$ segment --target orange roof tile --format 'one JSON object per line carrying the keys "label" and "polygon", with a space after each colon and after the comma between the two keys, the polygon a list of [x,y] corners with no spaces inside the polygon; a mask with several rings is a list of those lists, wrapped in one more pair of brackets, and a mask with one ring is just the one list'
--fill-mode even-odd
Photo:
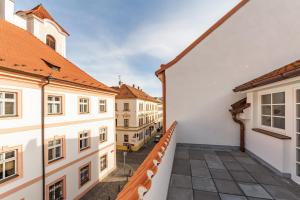
{"label": "orange roof tile", "polygon": [[17,14],[21,13],[22,14],[28,15],[32,14],[40,18],[41,19],[48,19],[54,22],[59,26],[61,30],[69,36],[69,33],[57,23],[54,19],[49,13],[42,5],[43,4],[40,4],[30,10],[24,11],[17,11]]}
{"label": "orange roof tile", "polygon": [[135,98],[144,100],[149,101],[156,102],[154,103],[159,103],[159,101],[153,97],[149,95],[140,89],[135,88],[125,84],[123,84],[119,87],[111,87],[114,89],[118,91],[119,92],[117,96],[116,95],[116,99],[128,99]]}
{"label": "orange roof tile", "polygon": [[[0,69],[17,73],[26,74],[32,76],[36,76],[41,78],[45,78],[51,76],[54,80],[68,84],[75,84],[78,86],[115,93],[118,93],[111,88],[96,80],[72,63],[52,49],[28,32],[10,23],[0,19]],[[54,70],[50,67],[55,66],[58,70]]]}
{"label": "orange roof tile", "polygon": [[155,72],[156,76],[157,76],[167,69],[175,64],[180,60],[193,49],[201,42],[206,38],[215,30],[220,26],[235,13],[248,2],[250,1],[248,0],[241,0],[241,2],[237,5],[225,15],[218,21],[212,26],[204,33],[199,37],[191,44],[185,49],[177,56],[172,60],[166,64],[162,64],[159,69]]}
{"label": "orange roof tile", "polygon": [[271,72],[252,80],[234,88],[233,91],[236,92],[243,91],[261,86],[269,84],[283,80],[294,77],[299,76],[300,76],[300,60],[298,60],[294,62],[284,66]]}

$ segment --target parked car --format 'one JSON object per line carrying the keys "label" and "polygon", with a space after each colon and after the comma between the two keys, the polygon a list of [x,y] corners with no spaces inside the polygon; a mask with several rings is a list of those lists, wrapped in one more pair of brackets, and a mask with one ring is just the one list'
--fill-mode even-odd
{"label": "parked car", "polygon": [[163,136],[161,134],[157,134],[154,139],[154,142],[157,143],[161,140],[159,139]]}

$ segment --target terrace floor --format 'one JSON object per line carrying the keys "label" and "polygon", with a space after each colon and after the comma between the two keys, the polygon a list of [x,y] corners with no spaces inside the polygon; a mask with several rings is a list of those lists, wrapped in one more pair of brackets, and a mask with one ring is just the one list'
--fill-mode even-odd
{"label": "terrace floor", "polygon": [[270,170],[253,159],[248,154],[235,150],[225,150],[195,147],[195,146],[190,147],[182,145],[177,145],[174,160],[172,174],[168,194],[168,200],[248,200],[278,199],[283,200],[300,200],[300,186],[295,183],[290,179],[281,177]]}

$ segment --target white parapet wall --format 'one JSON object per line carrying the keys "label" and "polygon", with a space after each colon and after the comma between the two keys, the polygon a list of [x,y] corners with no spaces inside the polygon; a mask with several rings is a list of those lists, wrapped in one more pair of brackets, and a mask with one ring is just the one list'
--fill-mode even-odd
{"label": "white parapet wall", "polygon": [[147,192],[143,198],[143,200],[166,200],[167,198],[169,183],[171,175],[174,157],[175,152],[176,148],[176,129],[175,129],[168,146],[159,166],[158,165],[158,170],[156,174],[151,181],[152,182],[150,190]]}

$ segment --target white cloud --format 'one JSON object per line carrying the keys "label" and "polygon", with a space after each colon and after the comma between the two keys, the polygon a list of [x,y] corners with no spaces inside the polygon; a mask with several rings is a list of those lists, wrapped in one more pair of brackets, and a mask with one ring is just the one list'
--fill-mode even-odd
{"label": "white cloud", "polygon": [[[154,67],[152,73],[144,73],[145,69],[137,70],[136,66],[131,66],[130,58],[141,55],[147,55],[162,62],[167,62],[173,58],[186,47],[202,33],[206,30],[225,13],[239,1],[237,0],[228,1],[226,0],[200,0],[196,1],[190,1],[179,8],[174,7],[171,12],[167,12],[154,16],[145,23],[135,29],[120,43],[116,42],[109,33],[103,33],[94,38],[81,38],[79,41],[72,45],[75,49],[72,50],[72,59],[99,80],[109,85],[114,85],[118,82],[117,77],[120,73],[124,82],[141,86],[146,91],[155,96],[161,96],[160,82],[154,75]],[[100,33],[106,27],[98,27]],[[144,68],[148,67],[145,62],[145,66],[139,66]],[[153,66],[157,68],[160,66]],[[80,51],[77,49],[83,49]]]}

